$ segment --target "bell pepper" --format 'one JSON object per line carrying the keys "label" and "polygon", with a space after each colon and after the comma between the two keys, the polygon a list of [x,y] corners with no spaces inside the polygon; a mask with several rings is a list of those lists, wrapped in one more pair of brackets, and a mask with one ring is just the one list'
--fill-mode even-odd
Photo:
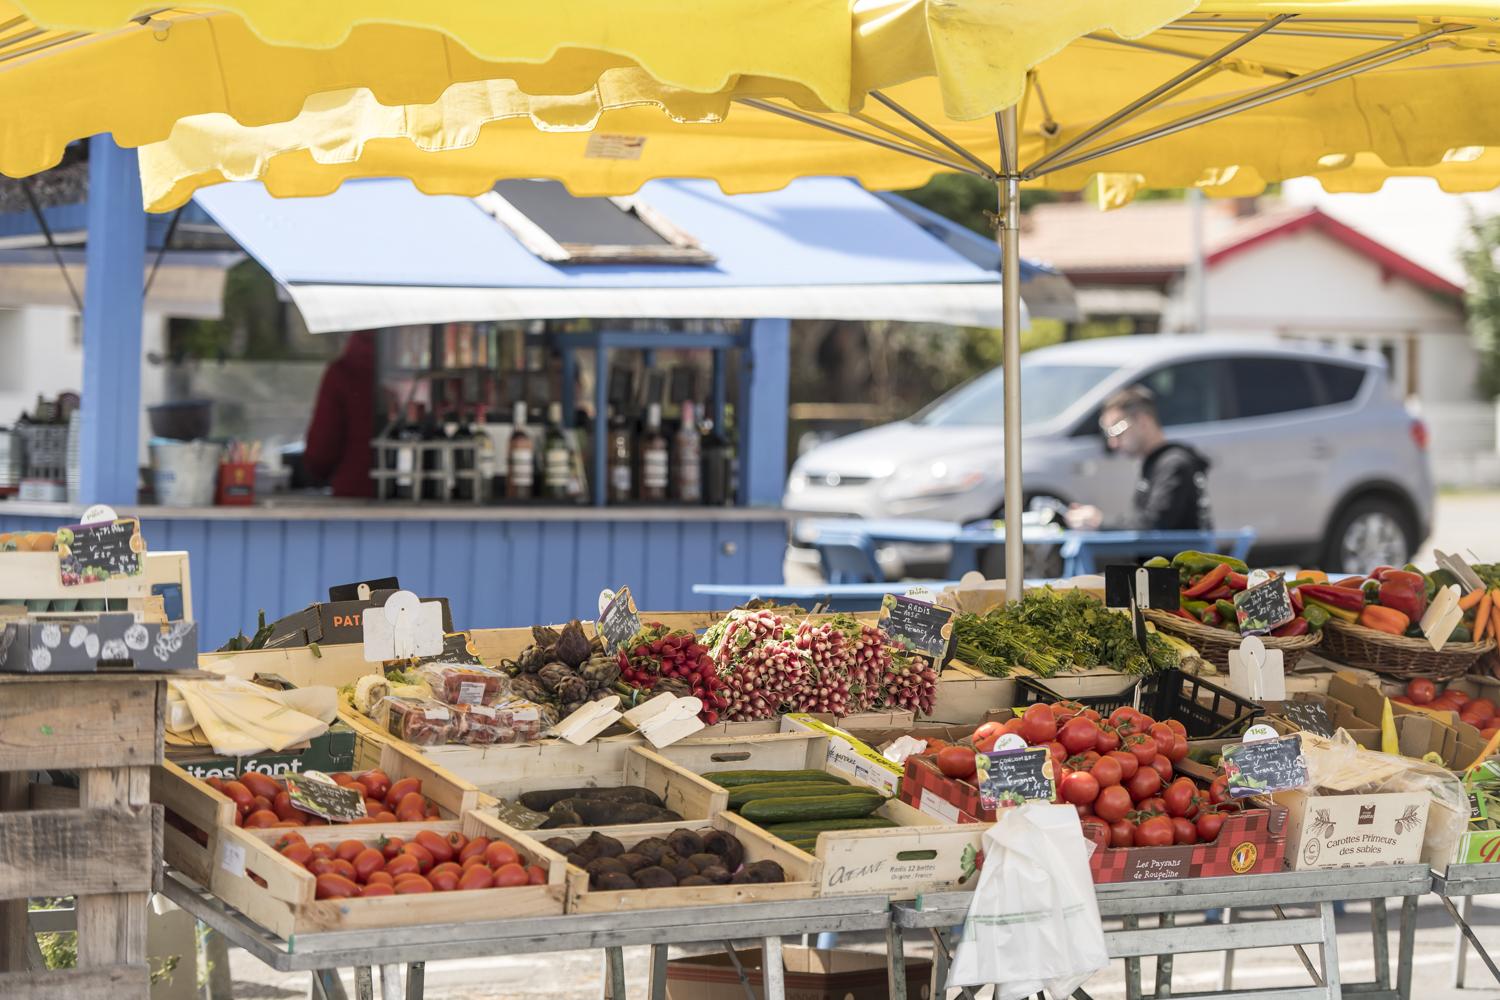
{"label": "bell pepper", "polygon": [[1216,606],[1207,606],[1201,617],[1202,623],[1211,627],[1219,627],[1223,624],[1223,619]]}
{"label": "bell pepper", "polygon": [[1180,607],[1173,612],[1180,617],[1190,621],[1197,621],[1192,614],[1187,611],[1184,608]]}
{"label": "bell pepper", "polygon": [[1309,633],[1311,628],[1306,618],[1299,615],[1288,622],[1271,631],[1271,635],[1275,637],[1289,637],[1305,635]]}
{"label": "bell pepper", "polygon": [[1381,582],[1377,596],[1378,603],[1384,607],[1398,611],[1409,621],[1414,622],[1420,620],[1426,609],[1427,602],[1424,588],[1420,582],[1414,583],[1409,580],[1408,575],[1396,571]]}
{"label": "bell pepper", "polygon": [[1319,631],[1328,621],[1330,616],[1326,609],[1314,602],[1308,602],[1301,615],[1308,623],[1312,630]]}
{"label": "bell pepper", "polygon": [[1162,556],[1157,556],[1149,559],[1143,563],[1143,567],[1148,568],[1168,568],[1172,565],[1169,560]]}
{"label": "bell pepper", "polygon": [[1374,568],[1368,575],[1369,579],[1377,580],[1378,581],[1383,579],[1385,573],[1389,572],[1396,571],[1397,567],[1386,565],[1382,565]]}
{"label": "bell pepper", "polygon": [[1328,579],[1327,574],[1320,570],[1308,569],[1302,569],[1297,572],[1296,576],[1299,581],[1304,581],[1315,583],[1327,583]]}
{"label": "bell pepper", "polygon": [[1379,580],[1373,578],[1365,580],[1360,589],[1367,602],[1374,603],[1378,601],[1381,584]]}
{"label": "bell pepper", "polygon": [[1403,613],[1392,608],[1378,605],[1371,605],[1364,608],[1359,617],[1358,623],[1366,627],[1398,636],[1404,634],[1410,623],[1410,619]]}
{"label": "bell pepper", "polygon": [[1460,624],[1455,627],[1446,642],[1461,643],[1467,643],[1472,641],[1472,632],[1467,626]]}
{"label": "bell pepper", "polygon": [[1211,604],[1205,601],[1185,599],[1180,601],[1180,606],[1188,611],[1195,617],[1201,619],[1204,612]]}
{"label": "bell pepper", "polygon": [[1320,609],[1329,616],[1351,624],[1357,622],[1359,615],[1359,611],[1346,608],[1327,603],[1319,599],[1304,594],[1305,609],[1303,614],[1309,614],[1315,608]]}
{"label": "bell pepper", "polygon": [[1362,576],[1352,576],[1341,579],[1333,584],[1334,587],[1350,589],[1359,589],[1364,583],[1366,578]]}
{"label": "bell pepper", "polygon": [[1301,589],[1304,600],[1316,600],[1327,605],[1354,612],[1356,616],[1365,604],[1364,595],[1360,590],[1328,585],[1304,585]]}
{"label": "bell pepper", "polygon": [[1186,550],[1175,555],[1171,561],[1171,565],[1179,569],[1183,580],[1186,581],[1197,575],[1207,574],[1218,564],[1228,565],[1231,570],[1242,573],[1249,573],[1249,568],[1243,561],[1229,556],[1211,553],[1205,553],[1194,550]]}
{"label": "bell pepper", "polygon": [[1231,571],[1226,578],[1226,583],[1233,591],[1241,591],[1247,589],[1248,583],[1248,575]]}
{"label": "bell pepper", "polygon": [[1183,597],[1189,599],[1196,599],[1201,598],[1220,587],[1220,586],[1231,570],[1227,564],[1220,563],[1205,573],[1201,579],[1182,592]]}
{"label": "bell pepper", "polygon": [[1391,569],[1383,576],[1377,577],[1382,584],[1388,581],[1407,584],[1415,588],[1421,589],[1425,588],[1426,580],[1424,575],[1420,573],[1413,573],[1402,570]]}

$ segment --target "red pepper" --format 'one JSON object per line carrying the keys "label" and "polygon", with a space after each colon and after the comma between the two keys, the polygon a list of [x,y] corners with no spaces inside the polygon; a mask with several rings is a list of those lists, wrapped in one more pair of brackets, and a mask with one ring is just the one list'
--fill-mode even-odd
{"label": "red pepper", "polygon": [[1294,610],[1300,615],[1304,609],[1304,604],[1300,588],[1294,588],[1289,591],[1290,602]]}
{"label": "red pepper", "polygon": [[1231,600],[1235,591],[1226,585],[1222,585],[1200,598],[1207,601]]}
{"label": "red pepper", "polygon": [[1386,573],[1397,570],[1397,567],[1386,565],[1381,565],[1373,569],[1369,574],[1369,579],[1373,579],[1378,581],[1383,580]]}
{"label": "red pepper", "polygon": [[1215,627],[1222,625],[1223,619],[1216,607],[1211,605],[1205,611],[1203,615],[1203,624]]}
{"label": "red pepper", "polygon": [[1333,587],[1357,590],[1361,588],[1367,577],[1359,576],[1350,576],[1342,579],[1332,584]]}
{"label": "red pepper", "polygon": [[1187,620],[1197,623],[1199,622],[1191,613],[1180,607],[1174,610],[1174,613]]}
{"label": "red pepper", "polygon": [[1390,569],[1384,574],[1373,578],[1380,580],[1382,584],[1391,583],[1413,587],[1425,597],[1426,580],[1421,574],[1397,569]]}
{"label": "red pepper", "polygon": [[1364,594],[1359,590],[1336,585],[1303,585],[1299,589],[1304,600],[1315,600],[1343,610],[1358,612],[1364,607]]}
{"label": "red pepper", "polygon": [[1395,571],[1387,576],[1380,584],[1378,592],[1378,603],[1383,606],[1400,612],[1410,621],[1420,621],[1426,609],[1427,603],[1424,588],[1420,585],[1413,585],[1402,578],[1416,576],[1402,571]]}
{"label": "red pepper", "polygon": [[1247,589],[1248,583],[1248,575],[1231,571],[1227,576],[1226,581],[1228,586],[1235,591],[1241,591]]}
{"label": "red pepper", "polygon": [[1200,599],[1205,595],[1219,587],[1230,572],[1229,564],[1219,563],[1211,570],[1184,592],[1182,596],[1192,599]]}
{"label": "red pepper", "polygon": [[1300,614],[1289,622],[1273,630],[1270,634],[1275,637],[1288,637],[1304,635],[1310,631],[1310,625]]}

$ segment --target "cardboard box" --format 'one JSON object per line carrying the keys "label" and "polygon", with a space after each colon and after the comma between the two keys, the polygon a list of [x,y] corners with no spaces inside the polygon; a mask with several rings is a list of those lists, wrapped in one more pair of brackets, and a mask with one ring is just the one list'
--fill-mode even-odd
{"label": "cardboard box", "polygon": [[[322,645],[363,643],[363,615],[368,609],[382,607],[395,590],[374,591],[369,600],[351,600],[314,603],[301,610],[285,616],[271,624],[271,633],[264,645],[266,649],[305,646],[315,643]],[[421,597],[422,602],[436,601],[441,605],[444,633],[453,633],[451,612],[447,598]]]}
{"label": "cardboard box", "polygon": [[781,732],[807,731],[828,737],[827,766],[829,770],[842,774],[856,782],[871,786],[889,796],[897,797],[903,769],[885,758],[872,748],[843,731],[807,715],[793,714],[782,717]]}
{"label": "cardboard box", "polygon": [[167,671],[190,670],[197,668],[197,624],[192,622],[150,623],[138,622],[132,612],[104,612],[88,615],[31,619],[10,623],[0,630],[0,671],[15,673],[92,673],[100,671]]}
{"label": "cardboard box", "polygon": [[[882,1000],[889,995],[884,954],[816,949],[789,946],[782,948],[786,995],[797,1000]],[[667,1000],[744,1000],[746,995],[730,957],[722,952],[709,955],[675,960],[668,962],[666,992]],[[915,1000],[930,1000],[931,962],[908,957],[906,969],[907,995]],[[746,969],[750,987],[756,996],[764,995],[760,949],[737,951],[737,958]]]}
{"label": "cardboard box", "polygon": [[913,756],[906,759],[899,797],[902,801],[924,813],[949,823],[994,822],[995,810],[982,805],[978,786],[970,782],[945,776],[936,766],[931,756]]}
{"label": "cardboard box", "polygon": [[203,779],[210,777],[232,778],[249,769],[273,776],[302,773],[313,769],[327,773],[354,770],[355,732],[341,723],[335,723],[327,732],[314,738],[301,748],[292,748],[280,753],[268,751],[260,754],[237,758],[215,755],[208,749],[190,751],[186,753],[168,752],[167,758],[194,776]]}
{"label": "cardboard box", "polygon": [[[1381,744],[1381,735],[1379,726],[1359,717],[1352,706],[1329,695],[1309,694],[1300,694],[1289,701],[1316,703],[1322,705],[1335,729],[1343,729],[1360,745],[1366,748],[1378,750]],[[1300,731],[1298,727],[1280,713],[1279,707],[1285,703],[1267,702],[1265,722],[1282,735]]]}
{"label": "cardboard box", "polygon": [[1429,804],[1428,796],[1421,793],[1391,793],[1328,795],[1310,795],[1301,791],[1277,792],[1272,799],[1288,808],[1289,820],[1287,857],[1289,869],[1300,870],[1415,863],[1421,858]]}
{"label": "cardboard box", "polygon": [[1500,830],[1483,830],[1466,832],[1460,839],[1453,863],[1458,864],[1491,863],[1500,862]]}
{"label": "cardboard box", "polygon": [[1214,842],[1158,847],[1100,848],[1090,858],[1091,873],[1096,884],[1135,881],[1162,881],[1199,877],[1219,877],[1280,872],[1286,860],[1288,840],[1287,810],[1279,805],[1228,815]]}

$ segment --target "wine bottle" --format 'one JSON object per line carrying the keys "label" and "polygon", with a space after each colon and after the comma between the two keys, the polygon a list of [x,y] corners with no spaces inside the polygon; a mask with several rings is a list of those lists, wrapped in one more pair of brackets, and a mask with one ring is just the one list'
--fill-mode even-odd
{"label": "wine bottle", "polygon": [[547,406],[547,424],[544,441],[543,476],[544,495],[551,500],[568,500],[571,496],[571,457],[562,426],[562,407],[560,402],[554,401]]}
{"label": "wine bottle", "polygon": [[607,451],[608,473],[607,497],[610,503],[627,503],[633,499],[633,436],[624,415],[617,409],[611,412]]}
{"label": "wine bottle", "polygon": [[498,495],[493,485],[499,477],[496,465],[495,445],[486,428],[487,420],[487,411],[483,405],[477,405],[474,410],[474,416],[469,429],[471,439],[473,443],[473,467],[478,476],[474,481],[474,499],[485,502]]}
{"label": "wine bottle", "polygon": [[517,401],[514,405],[513,429],[509,442],[507,464],[507,497],[513,499],[528,499],[534,496],[534,473],[535,455],[533,442],[526,430],[527,408],[525,401]]}
{"label": "wine bottle", "polygon": [[700,504],[702,500],[701,439],[695,419],[695,406],[691,400],[684,400],[681,405],[681,423],[675,437],[673,460],[673,498],[685,504]]}
{"label": "wine bottle", "polygon": [[398,473],[395,482],[395,495],[397,499],[411,500],[416,498],[421,494],[416,484],[416,475],[418,468],[418,451],[417,444],[421,439],[422,408],[420,403],[408,403],[406,420],[399,427],[395,435],[400,444],[397,448],[395,467]]}
{"label": "wine bottle", "polygon": [[710,424],[702,443],[703,491],[705,505],[724,506],[733,502],[735,489],[734,455],[730,443],[717,426]]}
{"label": "wine bottle", "polygon": [[661,429],[661,407],[659,403],[653,402],[648,405],[645,429],[641,444],[641,476],[640,499],[649,502],[661,502],[667,498],[669,475],[669,456],[667,440]]}

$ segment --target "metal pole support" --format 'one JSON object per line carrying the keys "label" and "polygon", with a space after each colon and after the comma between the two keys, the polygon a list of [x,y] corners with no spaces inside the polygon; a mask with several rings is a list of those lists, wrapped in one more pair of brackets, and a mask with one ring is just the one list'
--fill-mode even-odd
{"label": "metal pole support", "polygon": [[1002,276],[1003,403],[1004,423],[1004,516],[1007,527],[1005,544],[1006,598],[1008,602],[1020,601],[1024,586],[1024,547],[1020,528],[1023,506],[1021,447],[1022,435],[1021,419],[1020,348],[1021,318],[1020,278],[1020,197],[1018,116],[1016,107],[1012,106],[996,114],[1003,173],[999,187],[1000,233]]}

